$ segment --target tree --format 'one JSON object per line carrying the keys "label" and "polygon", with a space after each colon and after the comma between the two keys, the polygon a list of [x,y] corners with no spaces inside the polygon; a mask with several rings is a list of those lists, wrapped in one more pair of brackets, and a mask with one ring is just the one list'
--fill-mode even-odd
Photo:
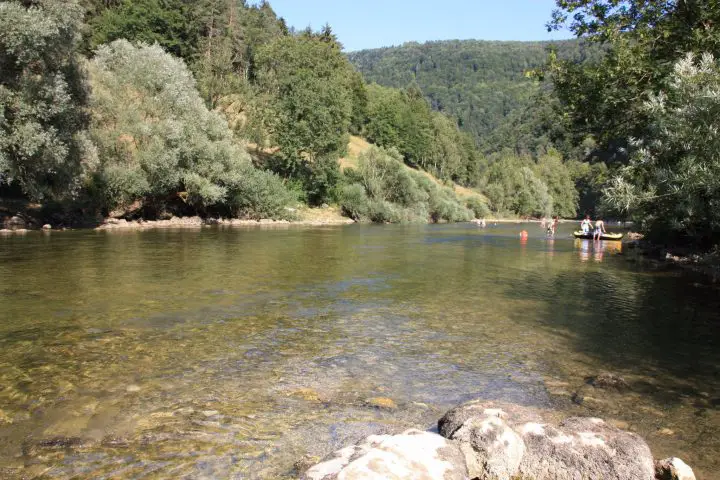
{"label": "tree", "polygon": [[537,176],[547,187],[548,193],[552,200],[551,212],[555,215],[567,218],[574,218],[577,212],[578,202],[578,192],[574,181],[569,170],[563,162],[562,159],[557,151],[552,150],[546,154],[540,157],[534,170]]}
{"label": "tree", "polygon": [[528,157],[517,157],[510,155],[503,155],[498,159],[496,159],[489,165],[483,191],[490,201],[493,209],[500,213],[511,213],[523,216],[538,216],[543,215],[550,216],[553,212],[553,199],[544,183],[534,172],[534,162]]}
{"label": "tree", "polygon": [[676,64],[666,90],[650,98],[644,105],[645,112],[652,120],[645,138],[634,141],[637,148],[628,166],[615,176],[605,192],[608,204],[614,209],[631,213],[650,233],[667,241],[687,241],[689,236],[692,241],[706,248],[720,241],[720,73],[720,69],[712,55],[706,54],[699,59],[689,54]]}
{"label": "tree", "polygon": [[557,8],[548,29],[569,28],[577,36],[603,45],[608,52],[601,60],[583,65],[578,65],[551,57],[551,70],[555,86],[576,131],[591,134],[598,139],[601,147],[607,151],[609,159],[627,160],[630,137],[641,137],[650,120],[643,105],[648,93],[658,91],[671,71],[673,64],[687,52],[707,52],[720,55],[720,4],[714,0],[557,0]]}
{"label": "tree", "polygon": [[433,128],[430,108],[417,86],[411,86],[405,90],[400,90],[371,85],[368,89],[368,120],[365,127],[366,135],[370,141],[388,148],[394,147],[401,153],[406,163],[415,166],[424,166],[428,164],[427,159],[433,137]]}
{"label": "tree", "polygon": [[95,48],[100,45],[105,44],[117,39],[126,39],[132,42],[141,42],[149,44],[158,43],[168,51],[189,61],[197,53],[200,29],[194,18],[192,6],[193,2],[186,0],[123,0],[118,5],[103,9],[100,14],[90,19],[91,36],[90,47]]}
{"label": "tree", "polygon": [[85,173],[96,161],[95,151],[86,134],[87,118],[85,108],[86,97],[84,77],[76,56],[83,11],[76,1],[42,0],[34,2],[0,2],[0,183],[17,183],[28,196],[35,200],[61,199],[72,197],[84,183]]}
{"label": "tree", "polygon": [[311,162],[318,157],[335,154],[343,150],[347,144],[347,132],[350,125],[353,105],[350,81],[352,69],[336,44],[313,34],[307,33],[295,36],[279,37],[259,49],[256,56],[259,87],[271,97],[271,117],[268,122],[273,141],[280,149],[279,154],[283,160],[286,172],[290,174],[297,173],[305,160]]}
{"label": "tree", "polygon": [[199,52],[198,57],[193,66],[199,89],[209,108],[214,109],[218,106],[220,99],[241,90],[245,83],[246,77],[243,73],[247,71],[246,61],[238,51],[242,45],[241,32],[237,18],[238,13],[235,2],[226,2],[222,3],[212,0],[205,5],[204,14],[202,18],[203,28],[202,37],[199,43]]}
{"label": "tree", "polygon": [[93,112],[92,135],[101,152],[102,165],[97,174],[98,187],[103,191],[107,208],[125,207],[140,200],[147,211],[160,213],[170,206],[182,206],[192,212],[205,212],[209,209],[248,216],[284,216],[283,208],[292,199],[278,177],[254,168],[246,151],[236,143],[224,119],[218,114],[207,109],[195,88],[194,78],[181,59],[164,52],[159,46],[134,46],[122,39],[99,48],[89,67],[93,86],[92,104]]}

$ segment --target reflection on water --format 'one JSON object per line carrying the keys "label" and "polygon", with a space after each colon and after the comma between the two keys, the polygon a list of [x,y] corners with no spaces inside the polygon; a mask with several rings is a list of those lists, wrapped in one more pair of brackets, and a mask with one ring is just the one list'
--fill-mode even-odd
{"label": "reflection on water", "polygon": [[575,239],[574,246],[577,251],[578,251],[580,260],[584,262],[588,261],[592,258],[596,262],[602,262],[605,255],[617,254],[622,252],[622,242],[618,241],[596,241],[585,239]]}
{"label": "reflection on water", "polygon": [[[65,232],[0,238],[0,478],[292,478],[293,463],[305,455],[319,456],[374,432],[430,427],[448,407],[472,398],[501,399],[569,414],[602,416],[646,436],[657,456],[677,455],[688,461],[705,480],[720,470],[720,389],[717,314],[720,303],[717,288],[668,273],[645,271],[618,255],[619,242],[575,242],[568,227],[551,240],[533,225],[444,226],[362,226],[279,230],[207,228],[189,231]],[[584,378],[609,370],[625,377],[632,388],[627,392],[593,391]],[[380,410],[365,405],[369,397],[389,397],[399,405],[396,411]],[[530,238],[517,236],[525,228]]]}

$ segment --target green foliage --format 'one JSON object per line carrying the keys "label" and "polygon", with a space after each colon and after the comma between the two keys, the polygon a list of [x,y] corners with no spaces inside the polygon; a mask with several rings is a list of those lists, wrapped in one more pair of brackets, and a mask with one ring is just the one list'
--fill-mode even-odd
{"label": "green foliage", "polygon": [[75,54],[82,20],[82,10],[75,1],[43,0],[28,8],[21,2],[0,2],[0,183],[17,183],[25,194],[36,200],[61,199],[74,196],[85,182],[85,174],[96,162],[95,150],[86,135],[85,88],[83,75]]}
{"label": "green foliage", "polygon": [[599,56],[600,49],[594,47],[588,48],[577,41],[547,42],[496,42],[469,40],[460,40],[420,43],[410,42],[401,46],[353,52],[348,55],[351,61],[365,77],[368,82],[374,82],[387,87],[403,88],[409,85],[416,85],[421,89],[433,110],[445,113],[457,124],[472,135],[477,143],[481,143],[486,136],[501,124],[509,114],[532,103],[532,96],[539,88],[536,82],[526,77],[526,71],[542,67],[546,63],[547,49],[553,44],[560,58],[581,61]]}
{"label": "green foliage", "polygon": [[546,155],[540,157],[535,168],[535,175],[547,186],[548,194],[552,199],[551,213],[562,217],[571,218],[576,216],[579,196],[574,180],[570,171],[563,163],[559,154],[555,151],[551,151]]}
{"label": "green foliage", "polygon": [[597,210],[601,203],[601,193],[606,184],[609,179],[609,170],[606,164],[602,162],[596,163],[590,163],[575,161],[565,163],[575,183],[575,188],[578,193],[578,210],[580,216],[589,215],[595,217]]}
{"label": "green foliage", "polygon": [[125,39],[135,42],[141,42],[149,44],[157,43],[173,54],[188,59],[194,55],[197,49],[199,37],[198,25],[194,23],[192,7],[192,3],[184,0],[122,0],[117,6],[111,4],[111,8],[96,8],[99,14],[90,19],[91,35],[90,44],[91,49],[118,39]]}
{"label": "green foliage", "polygon": [[582,134],[591,134],[597,138],[601,148],[607,151],[608,159],[625,161],[628,156],[628,141],[630,137],[642,137],[645,133],[645,128],[651,120],[643,106],[647,93],[661,89],[675,62],[686,52],[707,52],[720,55],[720,34],[717,27],[720,16],[720,4],[713,0],[684,1],[658,0],[557,0],[558,7],[549,26],[556,29],[567,26],[578,36],[604,45],[608,53],[599,60],[580,65],[552,58],[551,71],[555,85],[574,129]]}
{"label": "green foliage", "polygon": [[365,134],[370,141],[384,147],[397,149],[401,154],[405,162],[412,166],[421,168],[445,180],[451,180],[466,184],[471,182],[481,160],[480,156],[470,137],[460,130],[450,118],[440,113],[433,112],[417,87],[401,90],[383,87],[372,83],[367,89],[368,95],[368,118],[365,124]]}
{"label": "green foliage", "polygon": [[424,161],[430,147],[432,139],[432,129],[430,108],[416,88],[404,91],[371,85],[368,88],[368,120],[365,127],[366,136],[372,142],[384,147],[397,149],[408,163],[415,166],[421,165]]}
{"label": "green foliage", "polygon": [[337,160],[334,156],[325,156],[317,159],[311,164],[307,165],[303,184],[308,203],[313,206],[317,206],[326,203],[334,203],[337,199],[337,188],[341,181],[342,175]]}
{"label": "green foliage", "polygon": [[410,169],[403,165],[401,155],[395,150],[372,147],[361,155],[357,171],[349,170],[345,173],[349,183],[340,190],[340,202],[344,211],[353,218],[383,223],[408,223],[432,221],[466,221],[473,217],[471,211],[462,204],[451,189],[439,186],[424,174]]}
{"label": "green foliage", "polygon": [[258,70],[258,83],[261,89],[271,95],[270,106],[272,113],[269,123],[273,144],[278,146],[288,174],[297,173],[305,160],[311,162],[316,158],[341,151],[347,144],[347,132],[350,125],[353,106],[351,83],[352,69],[340,51],[338,44],[307,33],[300,35],[277,38],[260,48],[255,58]]}
{"label": "green foliage", "polygon": [[361,220],[369,215],[369,199],[362,184],[358,183],[353,183],[342,186],[339,195],[340,204],[344,214],[355,220]]}
{"label": "green foliage", "polygon": [[232,181],[228,182],[230,187],[230,197],[229,202],[232,214],[237,217],[245,217],[258,220],[267,218],[284,219],[293,219],[288,206],[297,202],[297,196],[287,188],[279,177],[269,172],[256,169],[248,165],[244,167],[240,173],[232,178]]}
{"label": "green foliage", "polygon": [[644,113],[653,120],[644,139],[637,141],[635,152],[630,163],[612,181],[606,191],[606,200],[612,208],[631,213],[653,235],[676,241],[688,234],[696,242],[707,247],[720,241],[720,135],[720,69],[712,55],[707,54],[698,60],[690,54],[676,64],[666,91],[653,96],[644,105]]}
{"label": "green foliage", "polygon": [[256,6],[232,0],[202,0],[195,3],[193,10],[197,27],[201,33],[197,55],[191,66],[198,80],[198,87],[211,108],[216,108],[222,103],[227,104],[228,98],[233,102],[248,103],[258,95],[253,89],[253,81],[256,74],[255,53],[262,45],[287,34],[284,24],[275,14],[266,2]]}
{"label": "green foliage", "polygon": [[553,212],[553,200],[546,185],[534,172],[535,164],[529,157],[505,156],[491,163],[488,169],[486,184],[483,190],[495,211],[502,214],[511,213],[525,217],[530,216],[550,216]]}
{"label": "green foliage", "polygon": [[486,202],[477,196],[473,196],[466,199],[466,207],[471,210],[474,214],[475,218],[480,219],[490,216],[491,212],[489,207]]}
{"label": "green foliage", "polygon": [[90,66],[93,89],[92,102],[93,114],[92,135],[101,153],[102,165],[96,177],[104,190],[108,208],[122,207],[140,199],[160,209],[179,200],[193,209],[221,208],[231,200],[233,209],[247,216],[278,215],[289,200],[279,180],[270,173],[255,171],[245,150],[235,143],[225,121],[218,114],[208,111],[195,88],[194,79],[182,61],[166,53],[158,46],[133,46],[123,39],[99,48]]}

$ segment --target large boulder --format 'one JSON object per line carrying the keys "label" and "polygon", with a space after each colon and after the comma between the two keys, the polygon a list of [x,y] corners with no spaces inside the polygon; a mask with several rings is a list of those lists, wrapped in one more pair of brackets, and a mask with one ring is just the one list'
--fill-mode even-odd
{"label": "large boulder", "polygon": [[439,421],[439,430],[441,434],[458,442],[464,455],[470,478],[505,479],[511,478],[517,474],[525,452],[525,445],[522,437],[506,424],[507,414],[502,410],[494,408],[487,408],[483,405],[478,403],[472,403],[463,408],[453,409]]}
{"label": "large boulder", "polygon": [[621,480],[653,480],[655,471],[653,459],[649,448],[642,438],[609,425],[600,419],[586,418],[569,418],[556,426],[539,420],[536,413],[528,408],[491,402],[474,401],[452,409],[439,422],[439,432],[447,438],[459,442],[472,478],[483,480],[509,480],[513,478],[531,478],[535,480],[565,480],[588,479]]}
{"label": "large boulder", "polygon": [[391,479],[402,480],[468,480],[468,476],[464,456],[456,443],[434,433],[412,429],[398,435],[372,435],[359,444],[339,450],[330,458],[310,468],[302,478],[309,480],[332,480],[336,479],[351,480]]}
{"label": "large boulder", "polygon": [[539,480],[547,479],[570,480],[579,478],[615,480],[652,480],[654,476],[654,463],[650,449],[641,437],[614,427],[597,418],[582,418],[574,417],[563,421],[557,428],[550,425],[541,424],[517,426],[523,430],[527,451],[519,470],[523,475]]}

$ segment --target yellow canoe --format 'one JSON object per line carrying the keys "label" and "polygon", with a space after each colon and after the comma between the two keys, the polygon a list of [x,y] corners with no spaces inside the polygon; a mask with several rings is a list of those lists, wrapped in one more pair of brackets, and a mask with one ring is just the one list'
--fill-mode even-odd
{"label": "yellow canoe", "polygon": [[[625,236],[621,233],[605,233],[600,236],[600,240],[619,241]],[[586,239],[593,239],[593,233],[584,233],[581,231],[575,231],[573,234],[575,238]]]}

